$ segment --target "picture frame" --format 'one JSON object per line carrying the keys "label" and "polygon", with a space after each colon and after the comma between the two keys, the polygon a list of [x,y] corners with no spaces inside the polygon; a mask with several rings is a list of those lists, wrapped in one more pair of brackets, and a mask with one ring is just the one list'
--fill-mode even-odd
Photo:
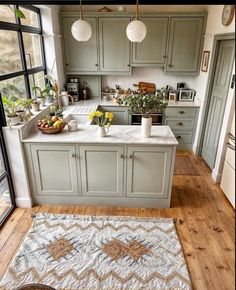
{"label": "picture frame", "polygon": [[206,72],[208,71],[208,67],[210,56],[210,51],[204,51],[203,54],[202,60],[201,71]]}

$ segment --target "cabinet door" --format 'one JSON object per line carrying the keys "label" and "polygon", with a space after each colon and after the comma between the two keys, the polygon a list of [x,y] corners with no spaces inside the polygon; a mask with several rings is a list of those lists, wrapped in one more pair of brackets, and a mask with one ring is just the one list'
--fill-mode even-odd
{"label": "cabinet door", "polygon": [[31,152],[33,167],[35,184],[36,188],[36,195],[40,196],[46,196],[44,195],[53,196],[72,196],[79,195],[79,190],[77,182],[76,152],[75,146],[43,145],[38,145],[34,144],[36,145],[31,145]]}
{"label": "cabinet door", "polygon": [[114,116],[114,119],[112,121],[112,125],[128,125],[129,123],[129,118],[128,109],[125,107],[103,106],[99,106],[99,109],[103,112],[112,112]]}
{"label": "cabinet door", "polygon": [[123,153],[124,155],[124,150],[122,146],[80,146],[80,161],[81,167],[82,189],[82,196],[105,196],[109,197],[116,196],[123,196],[123,182],[124,160]]}
{"label": "cabinet door", "polygon": [[153,198],[166,198],[170,195],[172,180],[172,162],[174,162],[172,159],[172,147],[161,147],[157,148],[143,147],[128,147],[127,177],[127,197],[140,197],[144,198],[148,197]]}
{"label": "cabinet door", "polygon": [[132,64],[152,64],[157,65],[164,66],[165,62],[166,52],[167,37],[168,21],[168,17],[154,18],[147,18],[143,17],[139,19],[146,24],[147,30],[147,34],[145,38],[142,42],[138,43],[133,43],[133,51]]}
{"label": "cabinet door", "polygon": [[129,22],[130,22],[130,18],[127,17],[123,18],[99,18],[99,34],[100,56],[100,72],[130,72],[130,42],[126,35],[126,28]]}
{"label": "cabinet door", "polygon": [[86,18],[85,20],[91,24],[92,28],[92,36],[88,41],[84,42],[79,42],[74,39],[71,33],[71,29],[72,25],[78,18],[68,18],[63,18],[62,20],[63,30],[64,48],[66,68],[66,73],[93,72],[98,72],[98,55],[97,50],[98,46],[97,37],[97,18]]}
{"label": "cabinet door", "polygon": [[174,17],[171,18],[168,54],[166,72],[176,72],[197,73],[199,68],[201,52],[201,46],[203,35],[203,17]]}

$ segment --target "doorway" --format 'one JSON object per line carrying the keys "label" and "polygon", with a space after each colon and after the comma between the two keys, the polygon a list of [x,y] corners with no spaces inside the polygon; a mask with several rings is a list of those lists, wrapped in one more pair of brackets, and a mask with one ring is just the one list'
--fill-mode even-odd
{"label": "doorway", "polygon": [[224,116],[226,102],[231,79],[231,74],[234,62],[234,58],[235,40],[231,39],[221,39],[216,41],[212,73],[210,78],[211,86],[208,96],[208,105],[205,112],[205,121],[204,132],[202,136],[202,143],[201,154],[203,158],[210,168],[213,169],[214,167],[217,153],[219,140]]}

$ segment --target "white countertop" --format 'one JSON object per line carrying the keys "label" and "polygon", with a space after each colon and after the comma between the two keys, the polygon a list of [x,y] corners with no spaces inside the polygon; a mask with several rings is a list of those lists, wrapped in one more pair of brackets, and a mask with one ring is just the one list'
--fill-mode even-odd
{"label": "white countertop", "polygon": [[33,133],[21,142],[34,143],[51,143],[64,144],[68,143],[89,144],[102,144],[143,145],[157,145],[174,146],[178,145],[178,141],[176,139],[169,126],[152,126],[151,137],[145,138],[141,136],[141,126],[127,125],[111,125],[110,129],[107,136],[103,137],[97,137],[97,125],[91,125],[79,124],[77,132],[69,132],[66,126],[62,132],[57,134],[44,134],[39,130]]}

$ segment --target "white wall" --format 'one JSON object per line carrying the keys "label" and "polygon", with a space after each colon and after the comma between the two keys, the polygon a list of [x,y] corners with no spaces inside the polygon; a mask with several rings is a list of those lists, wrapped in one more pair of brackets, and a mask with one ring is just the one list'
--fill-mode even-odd
{"label": "white wall", "polygon": [[[224,5],[208,5],[208,16],[206,30],[205,35],[204,50],[210,51],[210,59],[209,63],[211,63],[213,45],[214,35],[235,32],[235,16],[232,22],[229,26],[223,26],[221,22],[221,16]],[[223,162],[225,150],[224,142],[228,124],[231,118],[230,113],[232,105],[233,99],[233,90],[229,90],[223,123],[219,142],[219,146],[216,159],[215,167],[212,174],[214,181],[220,182],[221,175],[223,166]],[[207,83],[209,79],[209,74],[210,68],[208,68],[208,72],[204,72],[200,71],[200,73],[195,82],[199,96],[202,96],[202,104],[200,109],[195,141],[193,149],[196,150],[197,144],[200,137],[200,122],[202,121],[202,117],[203,108],[205,104],[206,100],[206,93]]]}

